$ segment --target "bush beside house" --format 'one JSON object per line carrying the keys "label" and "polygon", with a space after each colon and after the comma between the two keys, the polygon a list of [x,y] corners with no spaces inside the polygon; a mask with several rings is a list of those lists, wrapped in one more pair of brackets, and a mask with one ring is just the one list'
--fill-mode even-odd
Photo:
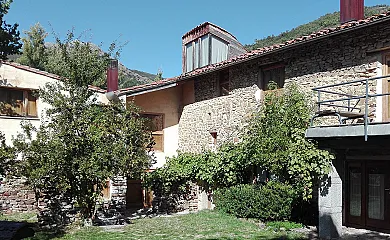
{"label": "bush beside house", "polygon": [[290,220],[294,201],[296,197],[296,193],[292,187],[286,184],[274,181],[270,181],[264,185],[259,185],[245,184],[217,190],[214,195],[216,209],[242,218],[255,218],[264,221],[269,221]]}
{"label": "bush beside house", "polygon": [[[207,192],[216,191],[216,206],[221,210],[242,217],[252,217],[264,220],[282,220],[291,218],[293,206],[299,202],[306,202],[313,197],[313,189],[318,178],[327,173],[333,156],[327,151],[317,149],[316,144],[305,139],[304,134],[305,130],[309,124],[311,109],[310,98],[296,84],[289,84],[286,88],[271,91],[267,93],[259,110],[254,113],[241,134],[241,143],[224,143],[215,151],[207,151],[199,154],[191,153],[180,153],[175,157],[168,159],[165,166],[149,174],[146,183],[161,199],[166,199],[191,194],[191,184],[196,184]],[[268,176],[264,186],[252,185],[241,185],[259,181],[259,176],[265,172]],[[270,176],[274,181],[268,182]]]}

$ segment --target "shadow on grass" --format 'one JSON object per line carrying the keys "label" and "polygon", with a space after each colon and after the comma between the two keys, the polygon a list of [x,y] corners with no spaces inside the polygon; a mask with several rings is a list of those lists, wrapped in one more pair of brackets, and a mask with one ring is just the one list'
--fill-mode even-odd
{"label": "shadow on grass", "polygon": [[37,231],[33,237],[27,239],[32,240],[49,240],[51,239],[63,237],[65,234],[65,232],[63,231]]}
{"label": "shadow on grass", "polygon": [[45,231],[38,228],[36,223],[21,221],[2,220],[0,223],[0,240],[17,240],[21,239],[38,240],[47,240],[64,236],[66,232],[62,230],[50,231]]}
{"label": "shadow on grass", "polygon": [[1,220],[0,223],[0,239],[10,239],[14,240],[21,239],[34,236],[35,232],[33,228],[33,224],[25,222],[19,221],[5,220]]}

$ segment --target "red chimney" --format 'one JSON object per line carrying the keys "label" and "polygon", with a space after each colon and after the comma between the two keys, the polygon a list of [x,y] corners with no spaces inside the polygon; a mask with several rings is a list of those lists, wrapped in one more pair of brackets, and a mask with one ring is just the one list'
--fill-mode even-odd
{"label": "red chimney", "polygon": [[364,17],[364,0],[340,0],[340,22],[343,23],[351,21],[363,19]]}
{"label": "red chimney", "polygon": [[114,59],[111,59],[110,62],[109,66],[107,70],[107,92],[110,92],[118,90],[118,60]]}

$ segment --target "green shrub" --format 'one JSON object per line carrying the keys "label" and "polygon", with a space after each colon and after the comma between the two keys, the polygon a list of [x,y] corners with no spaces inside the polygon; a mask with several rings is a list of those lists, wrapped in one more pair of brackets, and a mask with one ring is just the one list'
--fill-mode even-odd
{"label": "green shrub", "polygon": [[216,209],[243,218],[255,218],[263,221],[272,220],[287,220],[291,218],[292,204],[296,196],[295,192],[291,186],[278,182],[272,181],[263,186],[257,185],[238,185],[233,187],[217,190],[214,197],[215,201]]}

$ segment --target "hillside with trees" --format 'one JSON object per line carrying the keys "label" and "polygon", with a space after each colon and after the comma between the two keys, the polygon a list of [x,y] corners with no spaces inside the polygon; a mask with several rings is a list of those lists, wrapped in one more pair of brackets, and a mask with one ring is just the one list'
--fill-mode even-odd
{"label": "hillside with trees", "polygon": [[[60,75],[62,70],[61,61],[62,63],[60,47],[57,43],[44,42],[48,34],[38,22],[27,31],[24,31],[25,36],[22,38],[23,46],[21,55],[10,55],[9,58],[21,64],[49,72],[51,73]],[[126,88],[137,85],[149,83],[155,80],[157,75],[135,70],[131,70],[129,69],[121,63],[119,63],[119,88]],[[94,50],[95,57],[106,54],[100,47],[92,43],[88,43],[90,49]],[[104,88],[106,84],[105,80],[102,80],[93,84],[95,85]],[[73,45],[71,45],[70,50],[74,56],[80,54],[74,51]]]}
{"label": "hillside with trees", "polygon": [[[255,49],[273,45],[283,43],[287,41],[298,37],[307,35],[318,31],[322,29],[334,27],[339,26],[340,12],[333,12],[335,13],[330,13],[323,16],[313,21],[306,24],[301,25],[288,31],[283,32],[276,36],[272,35],[265,38],[255,40],[256,43],[245,45],[246,50],[253,50]],[[377,5],[370,7],[365,7],[365,18],[373,15],[382,13],[390,10],[390,5]]]}

